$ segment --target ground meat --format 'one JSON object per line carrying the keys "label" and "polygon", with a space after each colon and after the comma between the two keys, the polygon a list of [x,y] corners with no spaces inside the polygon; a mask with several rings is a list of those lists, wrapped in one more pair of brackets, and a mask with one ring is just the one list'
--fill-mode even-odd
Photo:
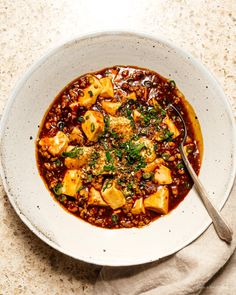
{"label": "ground meat", "polygon": [[[133,209],[137,201],[141,202],[159,189],[162,185],[154,182],[155,170],[159,167],[154,167],[149,175],[144,173],[145,166],[150,164],[146,161],[145,152],[150,154],[150,149],[141,145],[141,150],[137,152],[136,143],[141,136],[154,143],[155,155],[153,159],[162,159],[165,167],[171,170],[172,183],[165,185],[169,192],[169,206],[170,210],[174,209],[186,196],[192,185],[192,181],[186,170],[181,165],[181,156],[178,149],[181,140],[172,138],[167,125],[162,122],[166,114],[166,106],[170,103],[176,103],[187,124],[188,133],[186,149],[191,163],[198,174],[200,166],[199,154],[192,127],[181,99],[182,95],[173,84],[153,71],[132,67],[115,66],[104,70],[77,78],[63,89],[53,103],[42,122],[37,143],[37,149],[38,165],[40,173],[55,199],[71,213],[94,225],[105,228],[122,228],[141,227],[160,217],[158,213],[147,208],[137,215]],[[92,74],[98,79],[109,77],[113,84],[114,97],[99,95],[91,107],[80,106],[79,100],[89,93],[87,89],[93,82]],[[84,116],[88,110],[99,112],[103,115],[104,129],[95,142],[88,139],[83,128]],[[76,188],[75,195],[65,194],[63,185],[65,175],[68,170],[68,160],[73,164],[71,169],[79,171],[81,183]],[[40,147],[39,140],[46,137],[54,137],[58,131],[63,132],[68,141],[65,147],[58,153],[51,154],[46,141],[46,145]],[[105,188],[114,182],[115,188],[121,192],[125,200],[125,204],[113,210],[106,201],[103,195]],[[123,104],[111,115],[102,108],[102,100]],[[180,132],[184,129],[175,113],[168,111],[168,114]],[[92,187],[96,190],[96,197],[100,204],[90,203]],[[84,159],[78,151],[80,150],[91,149],[92,153],[86,154]],[[77,150],[79,154],[68,155],[68,146]],[[134,110],[141,114],[138,120],[134,120]],[[157,100],[160,108],[157,112],[155,107]],[[86,163],[80,165],[82,157]],[[105,120],[109,115],[109,125]],[[90,98],[95,94],[90,92]],[[115,191],[110,195],[114,197]],[[96,158],[96,153],[101,155]]]}

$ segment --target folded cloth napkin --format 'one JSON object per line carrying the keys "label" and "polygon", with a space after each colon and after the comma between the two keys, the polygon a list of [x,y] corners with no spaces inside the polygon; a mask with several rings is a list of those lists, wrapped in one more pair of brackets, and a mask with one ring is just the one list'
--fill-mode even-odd
{"label": "folded cloth napkin", "polygon": [[[143,265],[128,267],[103,267],[100,273],[94,288],[94,294],[99,295],[150,295],[169,295],[200,294],[206,284],[228,260],[235,250],[236,244],[235,231],[236,233],[236,181],[233,189],[222,211],[223,216],[225,216],[234,233],[233,239],[230,246],[218,238],[212,225],[196,240],[191,244],[173,255],[159,261]],[[217,290],[214,290],[214,294],[217,294]]]}

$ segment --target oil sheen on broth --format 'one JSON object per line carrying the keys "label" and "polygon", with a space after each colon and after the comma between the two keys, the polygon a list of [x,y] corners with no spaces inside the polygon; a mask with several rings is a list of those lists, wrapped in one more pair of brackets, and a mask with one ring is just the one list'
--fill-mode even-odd
{"label": "oil sheen on broth", "polygon": [[169,80],[151,70],[130,66],[114,66],[100,71],[83,75],[68,84],[55,99],[42,121],[36,145],[37,162],[40,173],[46,185],[55,198],[65,209],[82,219],[94,225],[105,228],[122,228],[141,227],[173,210],[187,195],[193,184],[181,158],[178,147],[183,134],[183,127],[179,118],[171,109],[166,110],[169,103],[174,104],[181,113],[186,123],[188,134],[185,146],[185,150],[196,173],[199,173],[201,158],[201,134],[196,115],[190,115],[189,106],[173,80]]}

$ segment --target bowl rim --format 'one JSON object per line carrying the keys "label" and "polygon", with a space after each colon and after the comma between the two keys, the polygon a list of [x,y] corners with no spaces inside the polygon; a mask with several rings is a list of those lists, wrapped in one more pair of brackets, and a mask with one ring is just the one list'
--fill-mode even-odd
{"label": "bowl rim", "polygon": [[[225,204],[232,190],[236,174],[236,127],[232,107],[220,84],[216,78],[201,61],[200,61],[187,51],[175,45],[171,42],[154,34],[149,34],[134,30],[130,31],[124,30],[107,30],[105,31],[96,31],[78,35],[72,38],[65,39],[61,42],[57,44],[52,48],[48,50],[28,68],[19,79],[12,91],[5,105],[0,124],[0,150],[2,147],[2,140],[9,112],[16,98],[18,92],[34,71],[52,55],[65,46],[88,39],[93,38],[112,35],[119,35],[143,38],[156,42],[159,42],[172,48],[182,55],[189,56],[193,65],[197,67],[207,75],[212,81],[212,82],[217,84],[223,101],[230,120],[233,134],[232,137],[232,145],[234,148],[232,154],[232,169],[228,187],[227,186],[228,195],[224,202],[219,205],[220,211]],[[103,260],[96,259],[96,263],[91,256],[87,255],[86,257],[78,257],[72,254],[67,250],[50,239],[45,235],[21,212],[14,199],[14,197],[10,192],[5,176],[4,168],[2,162],[2,155],[0,155],[0,173],[2,180],[4,189],[13,208],[22,221],[35,235],[47,244],[62,253],[78,260],[98,265],[123,266],[138,265],[154,261],[155,260],[147,261],[145,259],[139,260],[135,263],[123,263],[119,265],[116,263],[105,264]],[[186,240],[182,247],[168,253],[164,256],[166,257],[179,251],[193,242],[211,225],[212,221],[210,220],[205,226],[200,228],[200,230],[196,232],[193,238]]]}

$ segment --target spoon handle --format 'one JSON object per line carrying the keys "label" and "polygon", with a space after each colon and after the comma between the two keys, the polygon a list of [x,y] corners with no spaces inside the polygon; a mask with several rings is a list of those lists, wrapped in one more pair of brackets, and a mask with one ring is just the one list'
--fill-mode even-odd
{"label": "spoon handle", "polygon": [[225,221],[220,213],[212,203],[210,200],[209,196],[205,189],[191,165],[185,153],[183,146],[181,143],[180,148],[180,153],[187,169],[190,175],[194,182],[195,186],[208,213],[212,220],[214,226],[217,233],[220,238],[228,243],[232,242],[232,231]]}

